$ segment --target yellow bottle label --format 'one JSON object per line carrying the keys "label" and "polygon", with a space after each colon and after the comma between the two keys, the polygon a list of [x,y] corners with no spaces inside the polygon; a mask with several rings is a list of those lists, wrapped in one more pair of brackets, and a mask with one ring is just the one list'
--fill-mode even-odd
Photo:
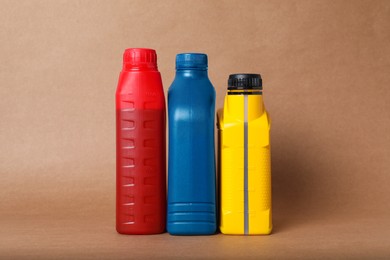
{"label": "yellow bottle label", "polygon": [[262,94],[232,94],[225,97],[224,108],[218,112],[220,176],[220,214],[221,218],[220,225],[221,232],[225,234],[269,234],[272,229],[271,194],[270,144],[269,132],[270,130],[270,120],[268,115],[264,108]]}

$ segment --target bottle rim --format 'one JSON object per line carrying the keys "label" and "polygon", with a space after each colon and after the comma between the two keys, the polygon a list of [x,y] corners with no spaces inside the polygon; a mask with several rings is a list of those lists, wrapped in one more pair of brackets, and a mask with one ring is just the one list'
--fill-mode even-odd
{"label": "bottle rim", "polygon": [[186,69],[196,69],[207,70],[208,68],[208,58],[206,54],[202,53],[181,53],[176,55],[176,68],[177,70]]}

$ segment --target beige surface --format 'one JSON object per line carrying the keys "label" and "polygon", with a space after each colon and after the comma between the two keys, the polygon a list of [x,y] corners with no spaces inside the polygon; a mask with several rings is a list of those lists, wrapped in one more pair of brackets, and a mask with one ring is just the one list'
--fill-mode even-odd
{"label": "beige surface", "polygon": [[[389,205],[390,159],[390,1],[92,1],[0,1],[0,258],[124,258],[147,256],[151,257],[270,258],[390,258],[390,210]],[[123,50],[127,47],[150,47],[158,50],[159,66],[166,90],[174,76],[174,59],[177,52],[195,51],[209,53],[210,77],[217,90],[217,106],[221,107],[228,74],[238,72],[259,72],[263,75],[266,105],[272,116],[272,156],[275,233],[267,237],[214,236],[208,237],[172,237],[166,234],[154,236],[119,236],[114,229],[115,154],[114,131],[114,96]]]}

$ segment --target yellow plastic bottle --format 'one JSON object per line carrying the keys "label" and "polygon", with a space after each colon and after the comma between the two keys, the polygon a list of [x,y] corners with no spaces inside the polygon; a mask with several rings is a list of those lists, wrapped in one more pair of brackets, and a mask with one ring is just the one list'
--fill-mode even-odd
{"label": "yellow plastic bottle", "polygon": [[247,235],[270,234],[272,229],[270,147],[270,118],[264,107],[262,92],[262,80],[260,74],[231,74],[228,81],[228,91],[224,103],[224,108],[218,111],[219,148],[220,194],[220,229],[223,234],[238,234]]}

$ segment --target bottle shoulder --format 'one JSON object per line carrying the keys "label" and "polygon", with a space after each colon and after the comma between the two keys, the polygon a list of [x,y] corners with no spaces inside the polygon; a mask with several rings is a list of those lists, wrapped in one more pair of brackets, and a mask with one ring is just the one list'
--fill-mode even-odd
{"label": "bottle shoulder", "polygon": [[144,109],[158,109],[165,108],[165,96],[160,73],[158,71],[136,72],[129,72],[121,72],[119,78],[115,96],[116,96],[116,105],[117,109],[133,108]]}
{"label": "bottle shoulder", "polygon": [[[244,123],[244,114],[238,116],[237,114],[233,114],[229,113],[226,109],[220,108],[217,113],[218,121],[218,126],[220,129],[224,129],[228,128],[235,127],[238,125],[243,125]],[[247,123],[248,123],[248,127],[249,126],[256,128],[264,128],[264,127],[269,129],[271,125],[271,119],[267,110],[263,110],[265,111],[260,115],[256,117],[250,118]]]}
{"label": "bottle shoulder", "polygon": [[202,96],[207,97],[205,96],[210,96],[215,97],[216,92],[215,91],[214,87],[211,82],[207,77],[206,79],[194,80],[189,80],[175,79],[170,86],[168,90],[168,95],[177,96],[183,96],[187,95],[195,97]]}

